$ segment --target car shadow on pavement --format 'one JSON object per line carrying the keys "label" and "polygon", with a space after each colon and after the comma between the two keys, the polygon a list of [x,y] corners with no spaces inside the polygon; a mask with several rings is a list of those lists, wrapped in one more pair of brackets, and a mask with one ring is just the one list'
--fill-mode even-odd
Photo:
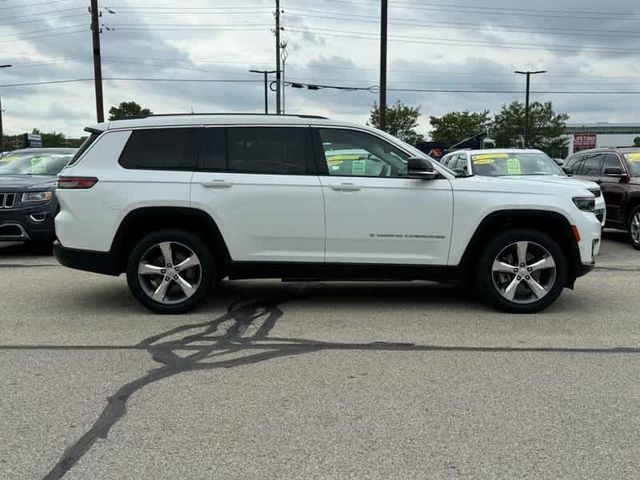
{"label": "car shadow on pavement", "polygon": [[0,242],[0,257],[53,257],[53,249],[48,250],[37,249],[28,243],[24,242]]}
{"label": "car shadow on pavement", "polygon": [[[92,427],[64,452],[60,459],[44,478],[48,480],[61,479],[88,452],[98,439],[106,439],[112,427],[127,413],[127,403],[134,394],[150,384],[182,373],[245,366],[281,358],[323,351],[378,351],[411,352],[441,351],[484,352],[625,353],[640,354],[640,349],[607,349],[536,347],[476,347],[420,345],[409,343],[376,342],[368,343],[325,342],[310,339],[273,337],[270,333],[283,314],[280,307],[283,303],[303,300],[309,292],[304,287],[288,288],[279,287],[260,290],[263,294],[269,291],[270,295],[245,298],[231,302],[224,313],[208,321],[187,324],[178,326],[148,337],[135,345],[119,347],[107,346],[91,346],[83,347],[63,346],[33,347],[69,349],[78,348],[101,350],[113,348],[146,351],[160,366],[121,387],[112,395]],[[440,289],[432,295],[441,297],[447,291],[454,295],[455,289]],[[336,291],[329,293],[335,300]],[[388,302],[390,297],[384,297],[381,301]],[[380,296],[375,292],[371,292],[373,297]],[[11,348],[29,348],[16,346]],[[400,296],[400,291],[393,294]]]}

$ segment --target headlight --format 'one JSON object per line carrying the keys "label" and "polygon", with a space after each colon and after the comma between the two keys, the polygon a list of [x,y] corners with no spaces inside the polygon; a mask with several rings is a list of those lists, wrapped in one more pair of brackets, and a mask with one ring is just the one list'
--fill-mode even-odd
{"label": "headlight", "polygon": [[46,202],[52,199],[53,193],[52,191],[45,191],[43,192],[27,192],[23,194],[22,198],[22,202]]}
{"label": "headlight", "polygon": [[573,198],[573,202],[580,210],[590,212],[594,212],[595,208],[595,199],[591,197],[577,197]]}

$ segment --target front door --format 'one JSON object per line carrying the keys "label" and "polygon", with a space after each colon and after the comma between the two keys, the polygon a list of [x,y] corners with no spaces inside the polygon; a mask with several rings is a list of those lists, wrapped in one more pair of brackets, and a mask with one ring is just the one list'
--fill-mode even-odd
{"label": "front door", "polygon": [[452,225],[453,199],[451,184],[448,179],[423,180],[406,178],[408,155],[385,140],[368,132],[341,128],[318,128],[315,133],[321,173],[320,179],[325,200],[326,242],[326,263],[341,263],[415,265],[447,265]]}

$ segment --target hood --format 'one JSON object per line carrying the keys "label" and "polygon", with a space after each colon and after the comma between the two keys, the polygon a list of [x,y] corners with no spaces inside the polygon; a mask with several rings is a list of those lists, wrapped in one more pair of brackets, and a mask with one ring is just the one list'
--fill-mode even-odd
{"label": "hood", "polygon": [[27,175],[0,175],[0,191],[5,192],[11,192],[37,190],[45,190],[54,189],[56,184],[57,178],[56,176],[35,175],[31,176]]}
{"label": "hood", "polygon": [[556,179],[556,181],[540,181],[537,177],[507,176],[499,177],[477,176],[472,176],[468,177],[460,177],[451,181],[453,190],[462,191],[489,192],[512,195],[549,196],[555,197],[560,196],[566,197],[577,196],[584,196],[588,188],[596,188],[597,184],[587,181],[575,181],[571,179]]}
{"label": "hood", "polygon": [[514,176],[494,177],[495,178],[511,179],[520,180],[526,180],[538,182],[543,182],[564,185],[568,184],[582,187],[591,190],[601,188],[594,182],[561,175],[533,175],[529,176],[519,175],[512,175]]}

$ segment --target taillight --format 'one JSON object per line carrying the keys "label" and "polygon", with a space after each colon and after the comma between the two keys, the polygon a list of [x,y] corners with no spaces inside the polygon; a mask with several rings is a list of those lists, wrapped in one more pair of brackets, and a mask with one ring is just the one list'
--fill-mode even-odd
{"label": "taillight", "polygon": [[63,176],[58,178],[57,189],[88,189],[94,186],[98,181],[98,179],[94,177],[69,177]]}

